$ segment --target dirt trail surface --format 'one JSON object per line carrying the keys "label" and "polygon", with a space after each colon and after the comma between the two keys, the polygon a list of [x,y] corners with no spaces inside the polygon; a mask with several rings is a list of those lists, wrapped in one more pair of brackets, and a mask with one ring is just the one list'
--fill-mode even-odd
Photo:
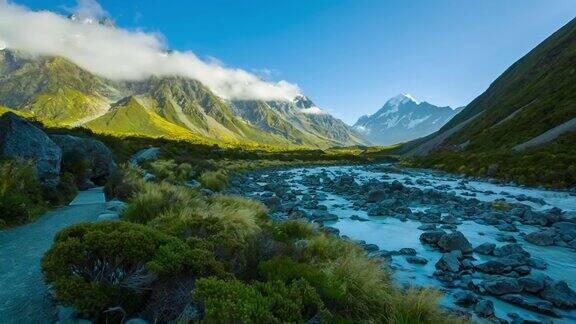
{"label": "dirt trail surface", "polygon": [[107,206],[102,188],[96,188],[80,192],[70,205],[47,213],[34,222],[20,227],[0,231],[0,323],[6,324],[13,323],[53,323],[56,319],[56,308],[45,284],[40,269],[40,262],[43,255],[51,246],[54,236],[59,230],[76,223],[96,220],[98,215],[104,211]]}

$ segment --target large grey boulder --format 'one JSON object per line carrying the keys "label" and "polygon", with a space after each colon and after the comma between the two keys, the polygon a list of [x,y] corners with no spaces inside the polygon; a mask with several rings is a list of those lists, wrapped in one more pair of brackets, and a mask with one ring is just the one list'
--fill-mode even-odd
{"label": "large grey boulder", "polygon": [[547,246],[554,245],[554,239],[556,235],[556,231],[553,229],[546,229],[548,230],[543,230],[530,233],[524,236],[524,239],[529,242],[533,244],[543,246]]}
{"label": "large grey boulder", "polygon": [[489,293],[493,295],[502,295],[506,294],[521,293],[522,289],[517,280],[518,279],[503,277],[499,278],[484,280],[482,284],[485,290]]}
{"label": "large grey boulder", "polygon": [[448,233],[444,235],[440,239],[437,244],[442,251],[447,252],[458,250],[465,254],[472,252],[472,245],[462,233],[458,231],[454,231],[453,233]]}
{"label": "large grey boulder", "polygon": [[137,165],[141,162],[150,160],[154,159],[158,157],[160,153],[160,148],[156,147],[151,147],[149,148],[143,149],[139,151],[133,155],[129,158],[129,163],[133,165]]}
{"label": "large grey boulder", "polygon": [[67,159],[78,158],[89,162],[90,168],[86,175],[86,179],[102,186],[113,173],[117,167],[114,161],[112,151],[104,144],[97,140],[89,138],[84,138],[68,135],[52,135],[51,139],[61,148],[63,159],[62,163],[65,164]]}
{"label": "large grey boulder", "polygon": [[565,281],[557,281],[555,282],[548,282],[545,288],[540,292],[540,296],[544,299],[551,302],[556,306],[560,308],[567,309],[576,309],[576,292],[569,287]]}
{"label": "large grey boulder", "polygon": [[459,258],[462,254],[458,251],[453,251],[449,253],[444,253],[435,265],[436,269],[443,271],[455,273],[459,272],[461,265]]}
{"label": "large grey boulder", "polygon": [[0,117],[0,155],[32,161],[40,181],[47,187],[52,188],[58,186],[61,163],[62,152],[60,148],[41,130],[29,122],[13,113],[9,112]]}

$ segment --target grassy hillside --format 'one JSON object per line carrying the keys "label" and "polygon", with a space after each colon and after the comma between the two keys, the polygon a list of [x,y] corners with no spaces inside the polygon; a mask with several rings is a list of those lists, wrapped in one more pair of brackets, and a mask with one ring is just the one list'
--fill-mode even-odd
{"label": "grassy hillside", "polygon": [[[576,176],[574,167],[576,163],[576,132],[567,129],[561,136],[547,142],[522,150],[512,150],[516,146],[526,142],[576,117],[576,20],[573,20],[547,39],[509,68],[481,95],[471,103],[438,132],[427,137],[405,145],[399,152],[410,154],[426,146],[435,148],[429,156],[411,158],[407,163],[413,166],[433,167],[453,172],[461,172],[473,175],[497,177],[531,185],[545,185],[551,187],[569,188],[576,186]],[[429,146],[444,135],[450,135],[439,143]],[[463,121],[473,120],[457,131]]]}
{"label": "grassy hillside", "polygon": [[466,147],[466,151],[483,151],[498,148],[509,148],[526,141],[576,116],[576,20],[573,20],[547,39],[509,68],[481,95],[468,105],[464,111],[458,115],[442,129],[446,130],[481,112],[483,116],[449,138],[443,146],[457,145],[470,141]]}
{"label": "grassy hillside", "polygon": [[170,123],[142,105],[135,97],[129,97],[119,103],[106,114],[88,123],[84,126],[96,132],[116,135],[131,136],[146,134],[152,137],[172,137],[186,139],[199,139],[199,137],[188,130],[178,125]]}

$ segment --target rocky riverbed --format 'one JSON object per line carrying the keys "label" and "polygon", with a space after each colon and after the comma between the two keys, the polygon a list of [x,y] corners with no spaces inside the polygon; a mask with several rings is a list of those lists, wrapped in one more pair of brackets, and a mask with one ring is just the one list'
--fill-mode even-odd
{"label": "rocky riverbed", "polygon": [[266,204],[275,219],[304,218],[322,225],[330,232],[356,241],[364,247],[369,254],[383,258],[383,266],[390,267],[398,284],[409,286],[434,287],[446,293],[441,303],[446,307],[471,314],[474,318],[501,322],[522,323],[526,321],[564,323],[576,322],[576,246],[576,193],[567,191],[551,191],[422,170],[408,170],[389,165],[343,166],[301,168],[282,170],[262,170],[234,177],[229,192],[259,199]]}

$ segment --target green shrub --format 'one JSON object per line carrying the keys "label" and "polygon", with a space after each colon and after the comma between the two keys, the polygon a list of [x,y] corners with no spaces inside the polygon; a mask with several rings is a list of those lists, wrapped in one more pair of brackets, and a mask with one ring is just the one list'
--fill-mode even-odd
{"label": "green shrub", "polygon": [[143,296],[142,292],[159,276],[167,276],[180,273],[192,273],[198,275],[222,275],[222,267],[205,252],[192,250],[181,241],[145,226],[119,221],[111,222],[89,223],[74,225],[59,232],[56,236],[53,246],[47,251],[42,260],[42,270],[46,280],[54,289],[57,299],[64,304],[73,306],[81,312],[90,315],[97,315],[112,307],[121,307],[129,313],[139,310]]}
{"label": "green shrub", "polygon": [[272,228],[272,232],[276,240],[284,242],[292,240],[302,239],[306,239],[312,237],[315,233],[313,226],[309,222],[302,220],[289,220],[280,222],[274,224]]}
{"label": "green shrub", "polygon": [[281,281],[288,284],[302,279],[306,280],[309,284],[315,288],[326,303],[335,307],[342,303],[345,293],[340,282],[334,281],[316,266],[304,263],[299,263],[287,257],[276,257],[271,260],[260,263],[258,267],[258,271],[262,277],[269,281]]}
{"label": "green shrub", "polygon": [[311,318],[319,312],[324,319],[329,319],[329,314],[324,308],[320,299],[313,289],[303,280],[287,286],[281,282],[257,283],[250,285],[237,281],[226,281],[210,278],[198,280],[194,294],[194,298],[204,304],[205,312],[203,321],[207,323],[273,323],[302,322]]}
{"label": "green shrub", "polygon": [[21,224],[29,221],[35,216],[39,214],[45,210],[45,206],[42,187],[37,178],[36,173],[32,164],[28,162],[9,160],[0,161],[0,227]]}
{"label": "green shrub", "polygon": [[203,186],[216,192],[223,190],[226,186],[228,182],[228,177],[226,171],[220,170],[216,171],[206,171],[202,172],[198,179],[198,180]]}

